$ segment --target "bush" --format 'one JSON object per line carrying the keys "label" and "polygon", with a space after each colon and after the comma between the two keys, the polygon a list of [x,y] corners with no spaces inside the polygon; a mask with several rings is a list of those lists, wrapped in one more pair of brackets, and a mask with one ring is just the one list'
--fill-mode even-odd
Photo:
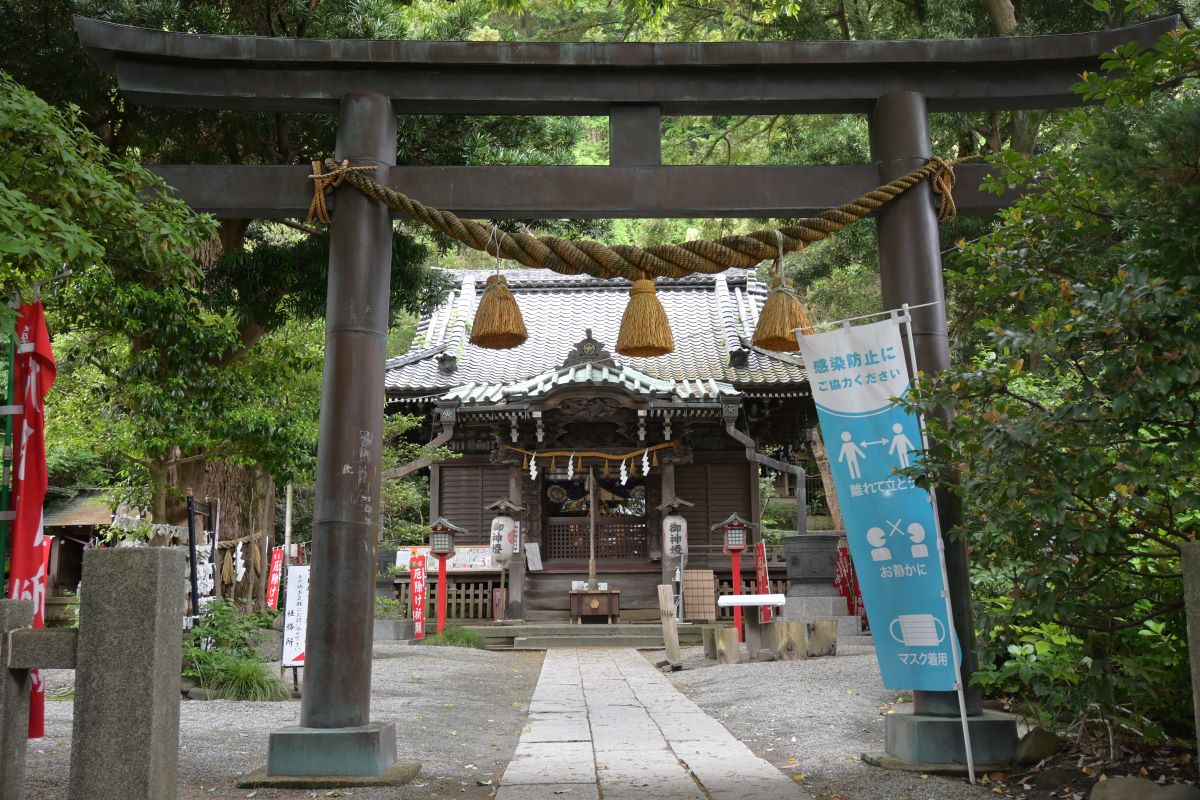
{"label": "bush", "polygon": [[269,625],[276,612],[267,612],[268,617],[264,625],[262,615],[242,613],[231,603],[220,599],[204,608],[199,624],[186,632],[184,645],[208,650],[221,651],[244,657],[253,657],[255,636],[258,630]]}
{"label": "bush", "polygon": [[215,698],[242,701],[277,701],[289,699],[292,693],[282,680],[268,672],[261,662],[252,657],[240,656],[218,650],[207,650],[197,647],[189,647],[184,652],[183,675],[194,679]]}
{"label": "bush", "polygon": [[376,595],[375,604],[374,617],[377,619],[400,620],[405,618],[405,610],[402,603],[396,598]]}
{"label": "bush", "polygon": [[218,601],[206,607],[199,624],[185,633],[182,674],[195,680],[215,698],[252,701],[273,701],[289,699],[291,694],[285,683],[266,669],[253,648],[259,629],[269,626],[278,613],[268,610],[254,614],[242,613],[230,602]]}
{"label": "bush", "polygon": [[485,643],[483,637],[475,631],[448,624],[441,634],[428,635],[424,639],[414,640],[417,645],[465,647],[479,649],[485,649]]}

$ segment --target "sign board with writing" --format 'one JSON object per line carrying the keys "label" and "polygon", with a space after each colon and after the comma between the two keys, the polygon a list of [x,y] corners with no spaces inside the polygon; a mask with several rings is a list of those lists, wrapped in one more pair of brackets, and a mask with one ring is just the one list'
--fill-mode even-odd
{"label": "sign board with writing", "polygon": [[531,571],[542,571],[543,567],[540,552],[540,545],[534,541],[530,543],[526,543],[525,547],[528,569]]}
{"label": "sign board with writing", "polygon": [[[448,572],[498,569],[499,565],[493,561],[491,549],[489,545],[475,546],[461,546],[455,545],[453,554],[446,564]],[[418,555],[426,558],[430,558],[430,548],[426,546],[420,546],[397,551],[397,566],[403,566],[410,563],[411,556]]]}
{"label": "sign board with writing", "polygon": [[281,664],[286,667],[303,666],[305,657],[306,634],[309,592],[309,576],[310,566],[294,566],[289,569],[285,601],[284,639]]}
{"label": "sign board with writing", "polygon": [[414,638],[423,639],[425,635],[427,593],[426,592],[426,555],[413,555],[409,563],[412,618],[414,623]]}
{"label": "sign board with writing", "polygon": [[272,548],[269,576],[266,597],[267,606],[272,610],[277,610],[284,555],[284,548],[281,546]]}
{"label": "sign board with writing", "polygon": [[944,691],[956,689],[958,677],[952,626],[945,600],[941,542],[930,494],[894,471],[911,466],[922,441],[919,419],[892,400],[907,393],[910,382],[897,318],[799,338],[843,514],[849,544],[874,640],[885,688]]}
{"label": "sign board with writing", "polygon": [[[770,586],[765,542],[759,541],[755,546],[755,557],[757,594],[770,594]],[[775,608],[767,606],[758,606],[759,622],[764,624],[772,621],[775,615]]]}

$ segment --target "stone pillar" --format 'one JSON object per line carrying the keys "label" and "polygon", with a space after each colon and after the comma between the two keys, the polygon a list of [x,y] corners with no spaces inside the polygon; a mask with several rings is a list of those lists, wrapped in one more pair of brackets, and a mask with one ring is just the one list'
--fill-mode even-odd
{"label": "stone pillar", "polygon": [[[950,363],[938,225],[932,191],[927,182],[912,188],[882,208],[876,217],[883,303],[885,309],[935,302],[939,303],[912,311],[912,324],[917,369],[930,374],[948,368]],[[880,183],[885,183],[924,165],[931,153],[925,97],[915,92],[897,92],[880,97],[870,119],[871,152],[878,166]],[[977,669],[966,542],[947,540],[945,553],[954,619],[963,655],[962,677],[967,690],[968,713],[977,714],[982,710],[979,689],[969,686],[969,678]],[[959,715],[957,696],[949,692],[915,692],[914,713],[953,716]],[[950,492],[937,493],[939,522],[944,534],[959,524],[961,516],[960,504]]]}
{"label": "stone pillar", "polygon": [[1184,590],[1184,594],[1192,685],[1192,696],[1197,730],[1200,730],[1200,541],[1188,541],[1181,544],[1181,556]]}
{"label": "stone pillar", "polygon": [[68,800],[173,800],[176,796],[180,706],[179,682],[186,583],[186,559],[182,549],[150,547],[85,551],[81,584],[69,790]]}
{"label": "stone pillar", "polygon": [[23,793],[28,727],[30,684],[30,669],[10,670],[5,668],[8,659],[7,638],[10,631],[31,627],[33,617],[33,601],[0,599],[0,800],[21,800]]}
{"label": "stone pillar", "polygon": [[[274,731],[270,739],[267,776],[341,775],[381,775],[395,764],[395,726],[370,723],[370,681],[373,631],[374,554],[380,523],[380,463],[384,400],[384,375],[389,307],[392,229],[388,208],[346,185],[335,191],[327,295],[325,356],[319,434],[310,597],[300,726]],[[395,113],[388,98],[378,94],[357,93],[344,96],[340,108],[335,159],[381,167],[374,177],[386,181],[385,168],[395,164],[396,143]]]}

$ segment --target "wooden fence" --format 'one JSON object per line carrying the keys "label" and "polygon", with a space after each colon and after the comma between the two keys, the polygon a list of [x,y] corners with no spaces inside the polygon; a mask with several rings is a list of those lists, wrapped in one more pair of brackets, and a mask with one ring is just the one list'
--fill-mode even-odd
{"label": "wooden fence", "polygon": [[[500,587],[500,571],[476,571],[469,574],[448,575],[447,620],[492,620],[492,589]],[[426,611],[427,619],[436,620],[439,587],[436,572],[427,575],[426,586],[427,590]],[[411,588],[408,576],[396,578],[394,583],[397,598],[401,604],[405,618],[411,618]]]}
{"label": "wooden fence", "polygon": [[[757,581],[752,573],[748,576],[743,572],[742,585],[742,594],[758,594]],[[718,596],[733,595],[733,580],[722,577],[717,579]],[[789,584],[787,578],[769,580],[770,588],[769,593],[786,594]],[[734,616],[734,608],[718,608],[718,618],[732,620]]]}

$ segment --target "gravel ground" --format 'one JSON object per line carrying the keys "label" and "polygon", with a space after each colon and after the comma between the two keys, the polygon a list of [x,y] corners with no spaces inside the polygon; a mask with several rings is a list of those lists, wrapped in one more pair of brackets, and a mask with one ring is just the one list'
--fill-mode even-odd
{"label": "gravel ground", "polygon": [[[352,797],[362,800],[401,800],[490,797],[515,748],[542,662],[541,653],[501,653],[450,647],[416,647],[390,644],[376,646],[373,673],[373,720],[395,722],[400,760],[420,760],[422,771],[410,785],[400,788],[331,790],[238,790],[233,785],[237,776],[265,764],[268,732],[299,721],[299,701],[272,703],[217,701],[184,701],[181,707],[179,798],[273,798]],[[71,701],[47,702],[47,736],[28,747],[26,800],[63,800],[67,789],[72,710]],[[74,680],[71,672],[53,672],[48,677],[48,687],[67,686]]]}
{"label": "gravel ground", "polygon": [[[413,647],[394,644],[377,646],[373,672],[374,720],[396,722],[401,759],[422,761],[422,771],[414,782],[403,788],[295,791],[234,789],[235,777],[264,764],[269,731],[299,722],[299,703],[183,702],[181,719],[180,798],[272,798],[353,797],[361,800],[457,798],[489,798],[515,748],[542,662],[540,653],[498,653],[460,648]],[[860,762],[861,752],[883,750],[884,715],[893,708],[905,712],[909,696],[882,689],[872,649],[846,646],[837,658],[724,666],[705,662],[700,647],[684,650],[686,670],[671,675],[676,686],[760,755],[792,775],[820,800],[979,800],[992,792],[954,779],[880,770]],[[47,737],[29,744],[26,797],[30,800],[61,800],[66,796],[72,705],[68,700],[47,703]],[[49,674],[48,686],[68,686],[73,677],[69,671]],[[652,662],[662,657],[661,651],[645,653]]]}
{"label": "gravel ground", "polygon": [[[990,788],[972,787],[963,780],[878,769],[861,762],[860,753],[884,750],[884,717],[891,709],[906,713],[912,695],[883,689],[874,653],[871,647],[847,646],[834,658],[819,658],[802,661],[718,665],[704,660],[701,648],[684,648],[685,670],[671,674],[675,686],[724,725],[756,753],[792,775],[820,800],[977,800],[992,795]],[[653,662],[665,656],[661,651],[646,654]]]}

